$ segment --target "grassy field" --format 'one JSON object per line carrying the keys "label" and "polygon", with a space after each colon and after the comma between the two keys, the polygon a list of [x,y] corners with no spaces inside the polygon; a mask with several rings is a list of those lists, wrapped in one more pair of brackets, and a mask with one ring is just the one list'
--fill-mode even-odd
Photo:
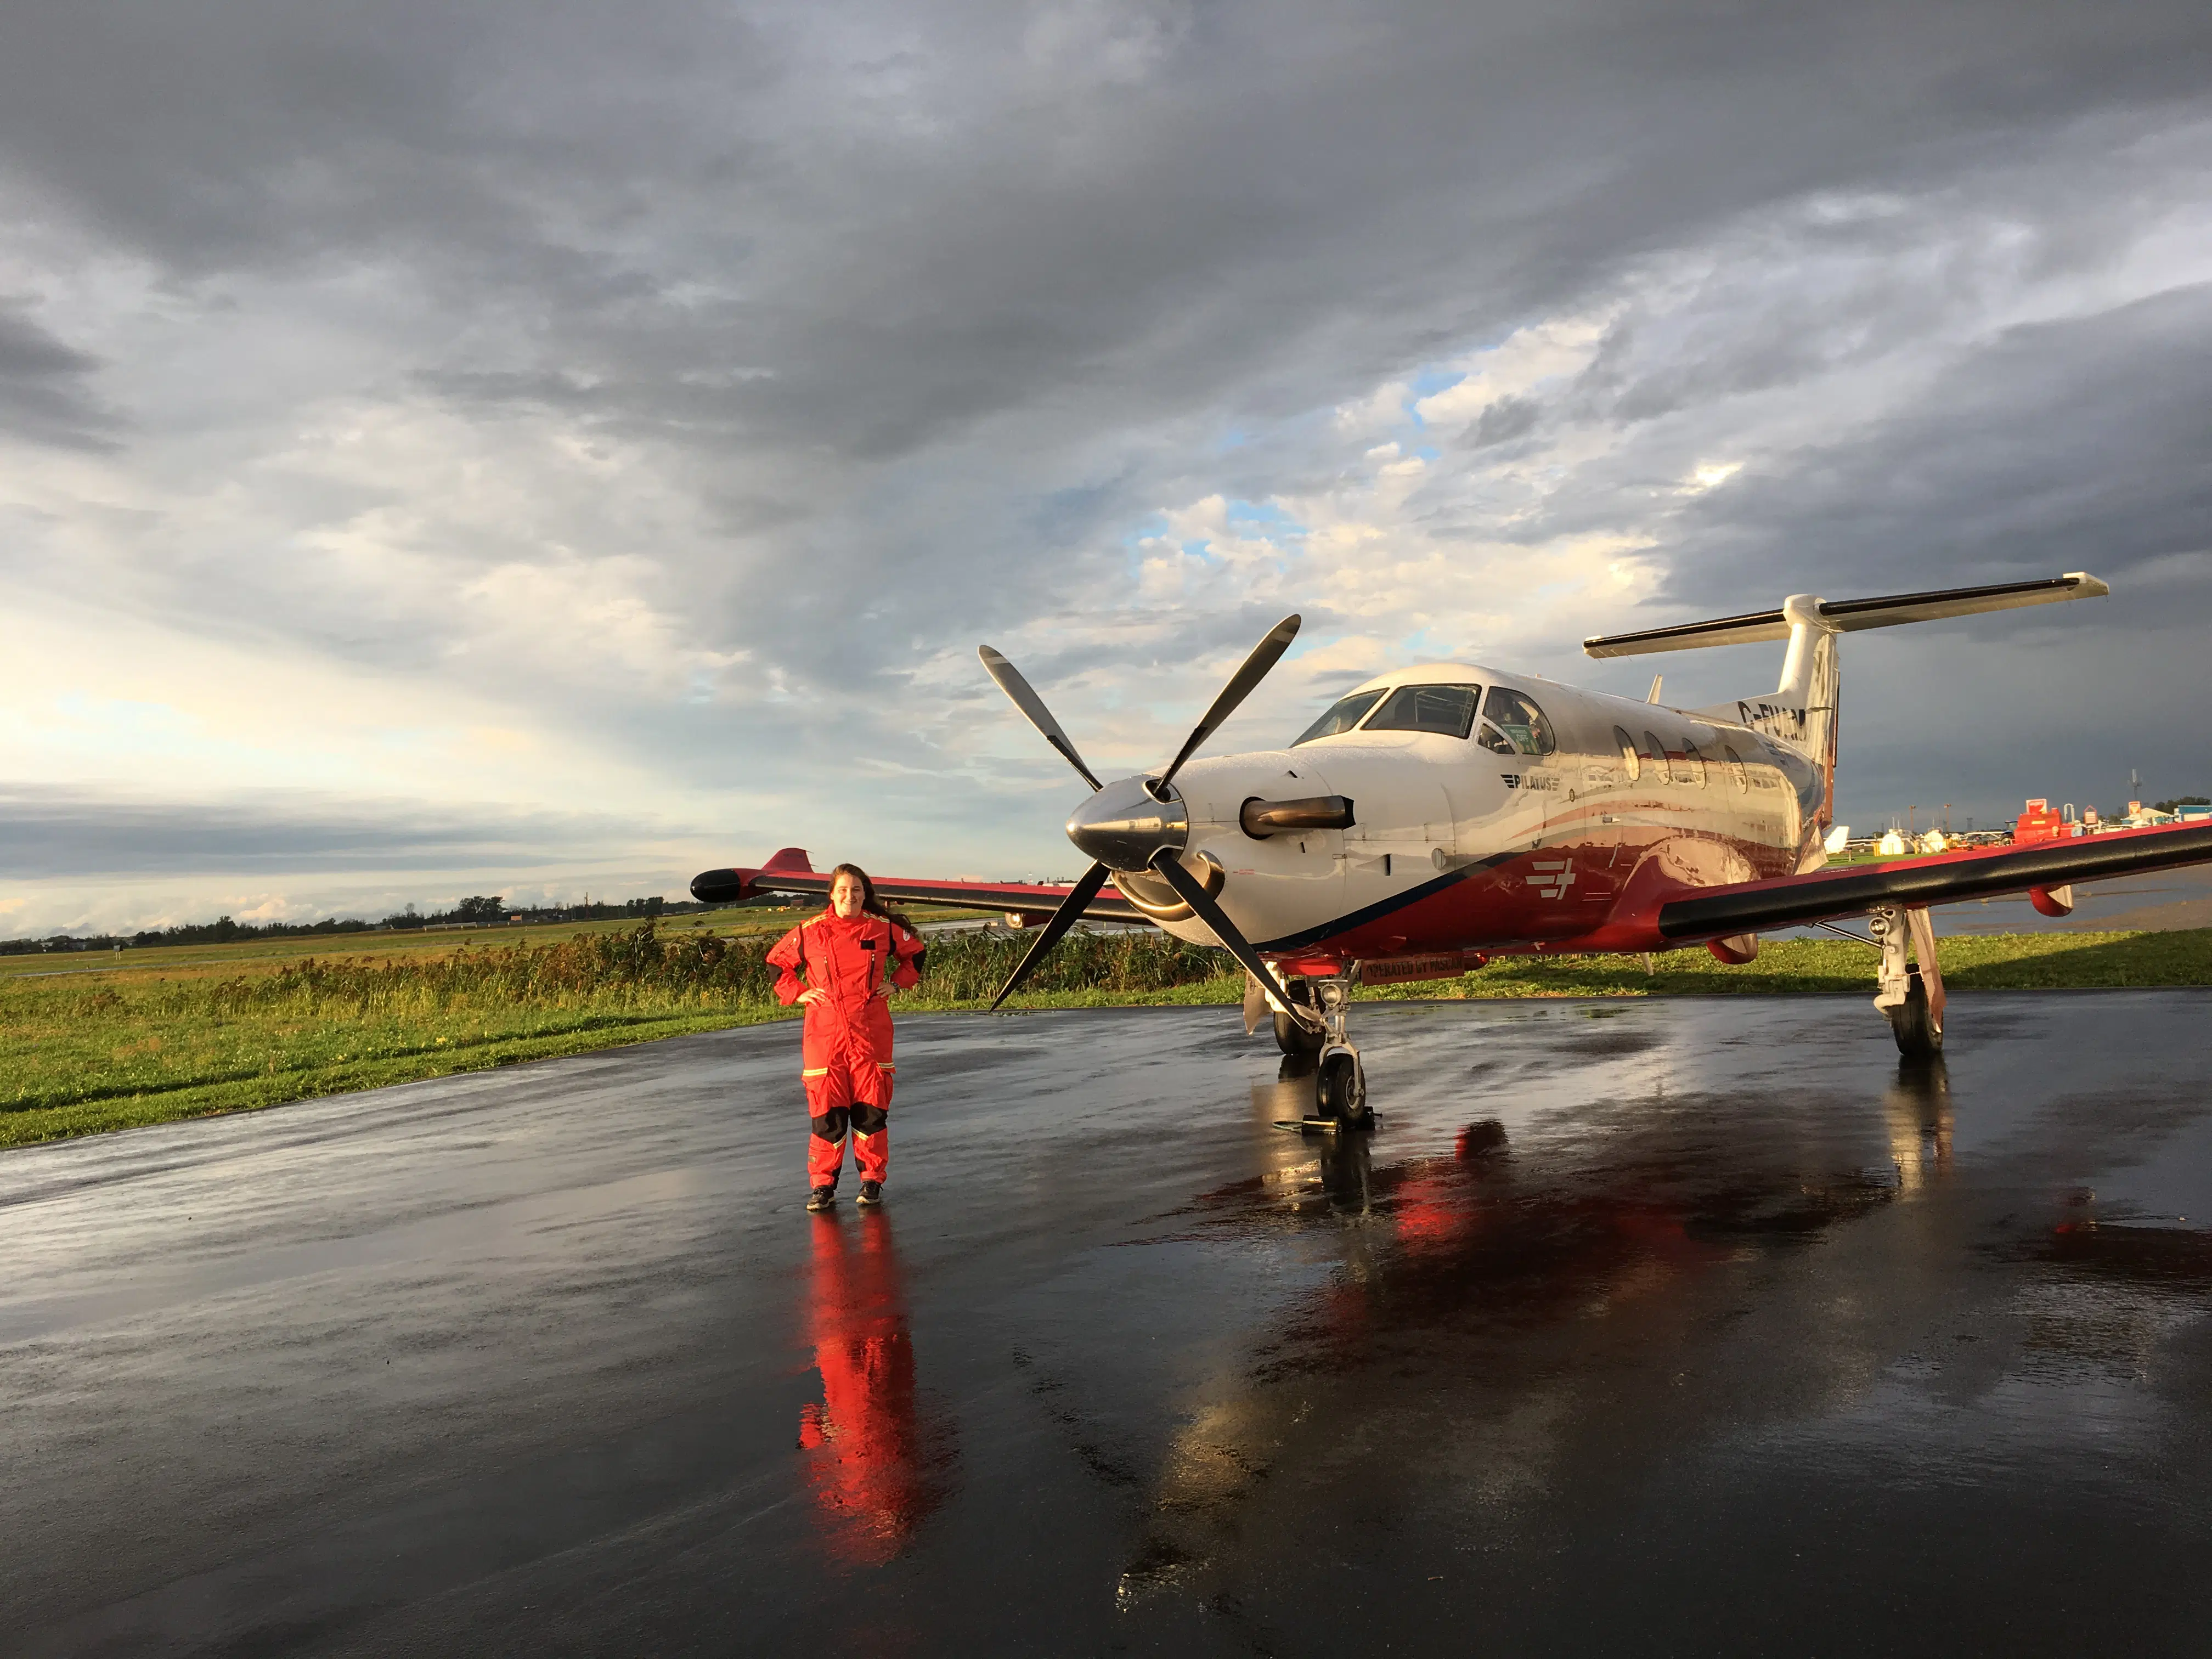
{"label": "grassy field", "polygon": [[[228,945],[125,953],[125,964],[106,973],[52,975],[55,957],[15,959],[46,964],[50,975],[0,976],[0,1147],[236,1109],[790,1016],[774,1001],[764,950],[803,913],[753,910],[708,918],[720,926],[604,924],[525,932],[377,939],[331,951],[326,941],[276,941],[245,954]],[[1512,958],[1462,978],[1361,992],[1372,1000],[1826,993],[1870,995],[1875,957],[1867,946],[1838,940],[1773,944],[1749,967],[1724,968],[1700,949],[1660,955],[1648,974],[1639,957]],[[1954,938],[1943,943],[1946,978],[1954,989],[2212,986],[2212,929],[2195,932]],[[1072,935],[1015,1002],[1030,1008],[1239,1002],[1243,977],[1224,956],[1146,933]],[[939,937],[923,988],[897,1003],[907,1012],[982,1007],[1029,942],[1021,935],[967,933]]]}

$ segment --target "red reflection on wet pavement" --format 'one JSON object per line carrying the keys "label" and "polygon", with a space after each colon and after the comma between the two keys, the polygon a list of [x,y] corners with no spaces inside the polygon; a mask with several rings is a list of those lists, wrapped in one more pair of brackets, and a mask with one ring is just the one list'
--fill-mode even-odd
{"label": "red reflection on wet pavement", "polygon": [[924,1421],[918,1411],[915,1354],[890,1220],[881,1214],[848,1219],[832,1213],[813,1216],[808,1329],[824,1397],[801,1408],[799,1445],[808,1455],[807,1476],[818,1522],[833,1558],[849,1565],[879,1565],[894,1559],[941,1499],[952,1457],[949,1431]]}

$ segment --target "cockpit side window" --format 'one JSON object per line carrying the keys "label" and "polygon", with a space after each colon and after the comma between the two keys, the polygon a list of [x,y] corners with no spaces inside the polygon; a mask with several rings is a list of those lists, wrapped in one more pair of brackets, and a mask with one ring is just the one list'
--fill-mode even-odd
{"label": "cockpit side window", "polygon": [[1515,750],[1524,757],[1552,754],[1558,747],[1550,723],[1540,708],[1524,694],[1502,686],[1492,686],[1483,710],[1486,720],[1510,740]]}
{"label": "cockpit side window", "polygon": [[1475,738],[1482,747],[1504,756],[1518,757],[1521,751],[1513,742],[1486,720],[1480,723]]}
{"label": "cockpit side window", "polygon": [[1616,726],[1613,730],[1613,736],[1620,753],[1627,779],[1633,782],[1639,778],[1642,768],[1641,762],[1633,740],[1626,731]]}
{"label": "cockpit side window", "polygon": [[1293,747],[1319,738],[1340,734],[1353,728],[1382,696],[1382,690],[1377,690],[1356,692],[1339,700],[1291,743]]}
{"label": "cockpit side window", "polygon": [[1426,732],[1463,738],[1469,735],[1480,696],[1480,686],[1419,684],[1401,686],[1393,691],[1365,726],[1364,731],[1406,731]]}

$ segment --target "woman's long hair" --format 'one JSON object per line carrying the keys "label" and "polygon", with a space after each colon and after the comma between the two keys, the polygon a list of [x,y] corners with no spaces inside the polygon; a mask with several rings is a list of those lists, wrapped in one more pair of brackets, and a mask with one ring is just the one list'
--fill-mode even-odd
{"label": "woman's long hair", "polygon": [[911,933],[917,931],[910,920],[902,914],[890,910],[878,898],[871,878],[866,872],[855,864],[846,862],[835,866],[830,874],[830,886],[834,888],[837,877],[848,874],[859,882],[863,890],[863,911],[895,923]]}

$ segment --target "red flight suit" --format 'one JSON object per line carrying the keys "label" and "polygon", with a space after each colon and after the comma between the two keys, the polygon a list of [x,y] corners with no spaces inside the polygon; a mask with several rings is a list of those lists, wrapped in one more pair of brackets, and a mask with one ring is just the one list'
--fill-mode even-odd
{"label": "red flight suit", "polygon": [[886,1000],[889,988],[908,988],[918,982],[924,944],[916,934],[885,918],[866,912],[848,920],[826,911],[788,933],[767,956],[767,963],[783,970],[775,991],[781,1003],[790,1006],[810,988],[827,994],[806,1006],[802,1039],[802,1066],[811,1127],[808,1158],[811,1186],[836,1186],[841,1170],[848,1127],[861,1180],[882,1182],[887,1175],[887,1115],[895,1082],[892,1024]]}

